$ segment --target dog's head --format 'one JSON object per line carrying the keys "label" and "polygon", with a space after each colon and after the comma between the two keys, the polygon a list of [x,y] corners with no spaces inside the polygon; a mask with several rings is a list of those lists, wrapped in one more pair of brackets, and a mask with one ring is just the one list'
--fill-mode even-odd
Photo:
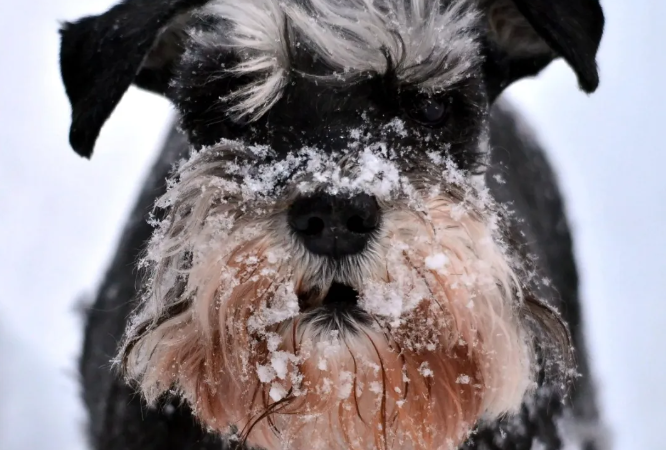
{"label": "dog's head", "polygon": [[456,447],[479,420],[494,418],[518,407],[535,380],[537,346],[550,342],[566,368],[569,351],[566,331],[557,315],[526,290],[527,267],[503,234],[503,212],[490,198],[479,175],[486,160],[489,107],[505,87],[517,79],[535,74],[560,55],[575,69],[581,88],[590,93],[598,84],[595,56],[604,24],[598,1],[532,0],[272,0],[126,1],[100,16],[86,18],[63,28],[62,73],[73,108],[71,144],[78,153],[88,157],[103,123],[131,83],[165,94],[178,107],[182,127],[196,151],[179,167],[167,193],[156,203],[161,216],[143,261],[149,273],[142,302],[127,331],[118,361],[150,402],[171,390],[185,397],[204,424],[225,434],[235,427],[242,438],[269,449],[378,448],[426,449]]}

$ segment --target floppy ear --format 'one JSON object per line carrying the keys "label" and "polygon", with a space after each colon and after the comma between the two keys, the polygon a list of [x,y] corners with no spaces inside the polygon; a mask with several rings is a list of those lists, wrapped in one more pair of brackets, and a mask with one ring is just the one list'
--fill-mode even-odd
{"label": "floppy ear", "polygon": [[182,52],[180,43],[190,10],[204,5],[209,0],[125,0],[100,16],[89,16],[72,23],[65,23],[61,30],[61,46],[60,61],[62,78],[72,107],[72,121],[70,131],[70,144],[80,156],[90,157],[96,140],[102,127],[126,91],[133,82],[139,86],[159,93],[165,93],[175,62]]}
{"label": "floppy ear", "polygon": [[595,91],[599,83],[599,79],[596,56],[604,28],[604,16],[599,0],[480,0],[485,13],[488,26],[486,64],[486,73],[490,95],[493,100],[509,85],[520,78],[536,75],[554,59],[562,56],[576,74],[581,89],[588,93]]}

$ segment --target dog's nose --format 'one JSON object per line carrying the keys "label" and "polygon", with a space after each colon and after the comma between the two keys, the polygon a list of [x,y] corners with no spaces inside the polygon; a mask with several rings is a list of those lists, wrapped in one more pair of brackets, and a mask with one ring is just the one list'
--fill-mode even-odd
{"label": "dog's nose", "polygon": [[288,220],[291,227],[309,251],[315,254],[337,258],[363,251],[372,235],[377,229],[380,223],[380,209],[375,197],[365,194],[361,194],[350,196],[336,196],[324,193],[299,198],[292,204],[288,214]]}

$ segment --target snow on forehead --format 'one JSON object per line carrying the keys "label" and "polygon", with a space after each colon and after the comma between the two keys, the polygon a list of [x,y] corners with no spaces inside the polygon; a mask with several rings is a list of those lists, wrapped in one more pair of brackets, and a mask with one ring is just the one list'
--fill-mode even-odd
{"label": "snow on forehead", "polygon": [[454,0],[444,7],[439,0],[310,0],[303,2],[276,0],[216,0],[204,8],[203,13],[223,19],[216,33],[208,33],[206,38],[197,41],[211,45],[220,45],[232,48],[242,56],[242,62],[228,70],[239,75],[260,75],[257,80],[229,96],[235,102],[234,111],[239,116],[259,116],[266,112],[279,98],[286,83],[289,72],[291,50],[288,46],[296,35],[309,44],[309,51],[315,52],[335,71],[338,78],[361,73],[386,73],[390,63],[399,81],[429,91],[444,90],[465,78],[479,65],[478,27],[479,13],[473,0]]}

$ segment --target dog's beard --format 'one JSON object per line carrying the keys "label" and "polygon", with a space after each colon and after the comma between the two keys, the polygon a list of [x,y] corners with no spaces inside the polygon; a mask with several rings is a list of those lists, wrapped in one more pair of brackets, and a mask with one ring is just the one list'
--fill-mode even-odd
{"label": "dog's beard", "polygon": [[481,418],[491,419],[518,407],[532,383],[532,357],[527,335],[518,316],[522,293],[508,259],[496,238],[490,218],[451,189],[439,192],[421,190],[421,208],[399,201],[383,205],[382,228],[363,253],[336,262],[308,253],[289,233],[282,213],[265,213],[262,218],[241,218],[234,203],[215,201],[215,189],[190,191],[185,214],[173,220],[153,238],[147,257],[155,262],[144,305],[128,330],[121,355],[124,370],[150,402],[171,389],[186,398],[203,424],[226,435],[232,427],[240,438],[268,449],[414,449],[455,448]]}

